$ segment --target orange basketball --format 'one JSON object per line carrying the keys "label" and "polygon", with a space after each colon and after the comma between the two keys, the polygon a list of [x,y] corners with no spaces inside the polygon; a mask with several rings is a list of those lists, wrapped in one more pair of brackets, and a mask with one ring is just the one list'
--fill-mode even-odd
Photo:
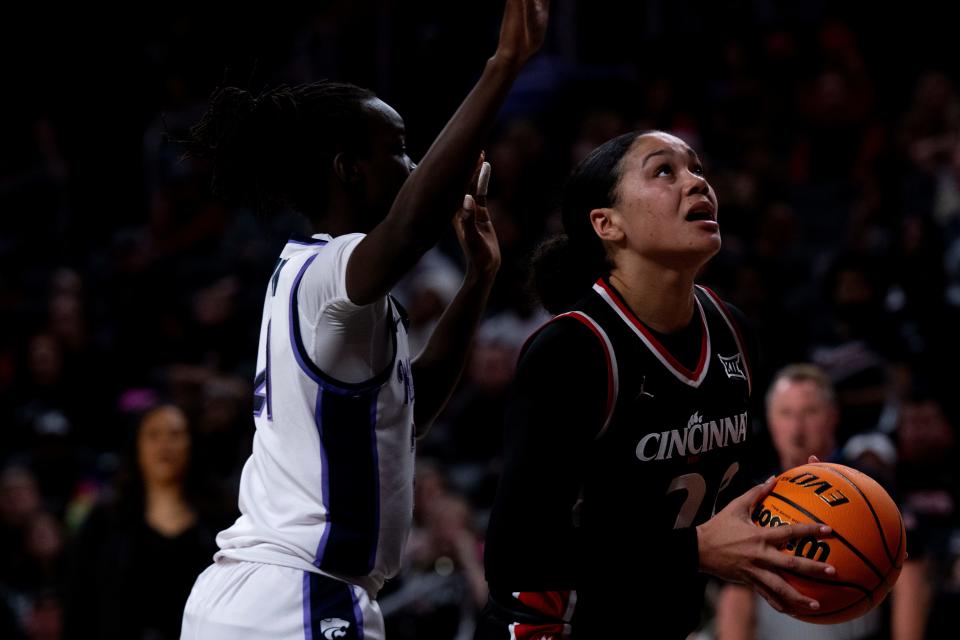
{"label": "orange basketball", "polygon": [[782,552],[827,562],[837,568],[834,576],[810,577],[784,572],[783,577],[800,592],[820,602],[820,610],[787,613],[806,622],[824,624],[839,623],[863,615],[882,601],[898,578],[906,555],[906,538],[901,516],[896,504],[882,487],[870,477],[854,469],[839,464],[815,463],[796,467],[779,474],[773,492],[754,507],[751,517],[757,526],[768,527],[797,523],[822,523],[832,527],[832,533],[823,539],[807,538],[793,540],[782,548]]}

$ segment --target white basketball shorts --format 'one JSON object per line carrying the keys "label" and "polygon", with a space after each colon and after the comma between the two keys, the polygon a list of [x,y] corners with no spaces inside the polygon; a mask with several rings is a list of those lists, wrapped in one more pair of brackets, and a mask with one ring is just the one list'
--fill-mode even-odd
{"label": "white basketball shorts", "polygon": [[385,635],[382,615],[375,600],[371,600],[362,588],[318,574],[276,565],[220,559],[199,576],[186,603],[182,625],[181,640],[244,640],[265,639],[288,640],[383,640]]}

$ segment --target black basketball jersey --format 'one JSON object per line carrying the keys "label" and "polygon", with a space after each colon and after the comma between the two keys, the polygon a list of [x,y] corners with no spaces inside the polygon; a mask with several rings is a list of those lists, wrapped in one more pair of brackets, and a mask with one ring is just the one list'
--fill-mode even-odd
{"label": "black basketball jersey", "polygon": [[[640,620],[653,638],[683,638],[698,622],[705,580],[699,572],[695,528],[750,485],[746,464],[750,437],[748,409],[752,380],[741,324],[717,296],[705,288],[696,287],[694,318],[688,328],[669,336],[658,335],[640,321],[609,282],[600,279],[587,296],[532,337],[518,371],[518,392],[509,411],[505,469],[489,527],[485,562],[492,595],[518,592],[568,590],[575,594],[572,618],[573,637],[644,637],[635,628]],[[604,404],[602,411],[579,409],[577,394],[580,387],[593,404]],[[511,613],[500,610],[499,619],[508,619]]]}
{"label": "black basketball jersey", "polygon": [[605,594],[611,582],[623,577],[604,548],[618,547],[647,560],[648,571],[637,577],[648,585],[642,602],[634,602],[632,611],[649,613],[643,617],[684,634],[695,626],[700,609],[704,578],[697,571],[693,527],[705,521],[747,487],[749,477],[745,468],[750,432],[748,411],[752,384],[750,362],[738,322],[714,292],[696,286],[694,318],[677,346],[676,336],[658,336],[638,319],[610,283],[600,279],[594,286],[594,294],[582,300],[574,311],[593,323],[610,357],[610,413],[587,453],[579,521],[584,548],[579,589],[579,617],[596,630],[597,619],[608,620],[610,610],[631,604]]}
{"label": "black basketball jersey", "polygon": [[582,301],[575,312],[592,320],[610,352],[613,403],[608,420],[597,435],[589,455],[583,496],[582,525],[591,526],[623,522],[625,507],[621,491],[628,488],[642,499],[642,512],[633,511],[648,526],[664,529],[684,528],[704,522],[714,513],[722,494],[741,471],[749,430],[748,408],[752,383],[748,357],[737,325],[722,301],[706,288],[696,287],[694,330],[688,333],[697,339],[696,362],[685,365],[632,312],[614,288],[602,280],[594,286],[594,295]]}

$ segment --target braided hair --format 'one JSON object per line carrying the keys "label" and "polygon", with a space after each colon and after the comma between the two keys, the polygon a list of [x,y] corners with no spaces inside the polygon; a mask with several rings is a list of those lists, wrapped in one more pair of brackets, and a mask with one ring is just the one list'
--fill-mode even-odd
{"label": "braided hair", "polygon": [[362,152],[369,143],[366,127],[365,104],[376,97],[372,91],[350,84],[325,80],[291,87],[282,85],[257,95],[236,87],[221,87],[212,94],[208,109],[199,122],[190,129],[189,139],[184,142],[188,156],[211,160],[213,169],[212,188],[214,194],[233,204],[248,206],[267,215],[288,206],[314,219],[320,216],[326,199],[326,181],[320,178],[331,170],[333,158],[343,150]]}

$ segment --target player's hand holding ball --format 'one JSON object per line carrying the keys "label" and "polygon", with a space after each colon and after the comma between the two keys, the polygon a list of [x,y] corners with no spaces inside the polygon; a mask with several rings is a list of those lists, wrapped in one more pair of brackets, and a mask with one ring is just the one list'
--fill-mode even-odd
{"label": "player's hand holding ball", "polygon": [[807,622],[826,624],[843,622],[863,615],[882,601],[897,580],[906,557],[906,536],[899,510],[887,492],[872,478],[852,468],[837,464],[814,462],[785,471],[779,475],[771,491],[755,503],[750,519],[761,529],[772,530],[796,523],[816,523],[830,526],[833,533],[822,539],[805,536],[791,539],[781,546],[781,553],[786,556],[824,561],[837,568],[834,575],[803,575],[787,569],[779,572],[792,587],[820,603],[820,608],[815,611],[787,607],[784,612]]}
{"label": "player's hand holding ball", "polygon": [[835,575],[836,570],[828,564],[801,556],[787,555],[779,550],[791,540],[809,538],[819,540],[832,532],[828,526],[801,522],[770,528],[756,527],[750,517],[756,504],[761,503],[775,486],[772,476],[767,482],[751,489],[729,503],[724,509],[696,528],[700,570],[730,582],[745,584],[758,593],[777,611],[801,611],[814,612],[820,609],[820,602],[799,591],[782,577],[788,572],[808,576],[814,579]]}

